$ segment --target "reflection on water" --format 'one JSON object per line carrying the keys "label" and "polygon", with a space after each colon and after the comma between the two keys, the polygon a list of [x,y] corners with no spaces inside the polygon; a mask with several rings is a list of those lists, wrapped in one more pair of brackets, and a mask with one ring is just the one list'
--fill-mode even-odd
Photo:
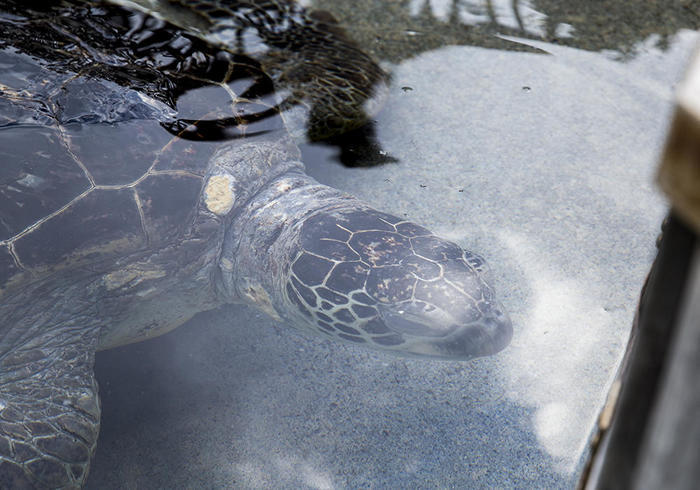
{"label": "reflection on water", "polygon": [[[410,15],[415,18],[423,12],[442,22],[456,21],[466,26],[476,26],[492,24],[508,29],[516,30],[536,36],[542,36],[545,32],[546,15],[536,10],[530,1],[474,1],[454,2],[450,0],[442,1],[430,1],[412,0],[409,6]],[[566,32],[571,26],[561,25],[556,28]]]}
{"label": "reflection on water", "polygon": [[654,2],[636,1],[626,2],[600,1],[581,4],[575,2],[538,0],[404,0],[377,3],[369,0],[360,0],[352,7],[328,0],[316,0],[314,5],[331,11],[353,28],[353,37],[380,60],[396,62],[421,52],[447,45],[469,45],[510,50],[522,50],[527,48],[502,40],[501,35],[538,40],[592,51],[613,50],[621,59],[635,56],[637,45],[651,37],[657,47],[666,50],[679,29],[696,29],[700,21],[700,2],[693,0],[686,2]]}

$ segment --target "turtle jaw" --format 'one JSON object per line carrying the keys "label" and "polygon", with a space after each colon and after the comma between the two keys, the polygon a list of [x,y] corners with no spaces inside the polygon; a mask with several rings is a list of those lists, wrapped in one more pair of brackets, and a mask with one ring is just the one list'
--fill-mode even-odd
{"label": "turtle jaw", "polygon": [[[489,313],[475,322],[469,323],[451,323],[448,328],[433,323],[430,318],[426,318],[421,324],[416,322],[412,328],[416,331],[412,334],[402,333],[406,343],[400,347],[405,355],[413,357],[428,358],[436,360],[460,360],[464,361],[480,357],[493,355],[501,351],[510,343],[513,333],[512,324],[508,316],[498,307],[494,307]],[[387,321],[387,326],[394,331],[404,328],[396,327],[396,318]],[[436,328],[445,331],[445,335],[438,336],[434,335]]]}
{"label": "turtle jaw", "polygon": [[[465,361],[480,357],[491,356],[501,351],[510,343],[513,333],[511,319],[495,301],[483,307],[486,313],[475,319],[474,309],[468,301],[449,312],[420,301],[412,301],[389,304],[376,303],[372,308],[353,302],[335,306],[331,311],[313,308],[301,301],[297,292],[299,285],[293,286],[291,282],[287,289],[294,312],[287,318],[296,317],[295,324],[304,329],[322,333],[334,339],[366,346],[400,356],[437,360]],[[337,322],[338,312],[352,311],[356,313],[364,309],[373,310],[374,314],[367,319],[357,319],[353,321]],[[352,296],[368,296],[367,290],[353,292]]]}

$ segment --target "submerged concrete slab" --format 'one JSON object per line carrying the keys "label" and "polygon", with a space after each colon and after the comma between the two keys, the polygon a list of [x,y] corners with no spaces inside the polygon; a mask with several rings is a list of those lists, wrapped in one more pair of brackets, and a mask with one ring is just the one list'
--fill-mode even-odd
{"label": "submerged concrete slab", "polygon": [[367,169],[345,169],[322,160],[332,157],[332,149],[306,149],[310,173],[323,182],[363,198],[381,210],[408,217],[466,248],[484,255],[493,270],[496,288],[516,327],[512,345],[495,357],[462,363],[404,360],[299,334],[251,309],[233,306],[200,315],[181,328],[159,339],[99,354],[97,364],[103,404],[103,426],[88,488],[371,488],[498,487],[571,488],[577,477],[588,438],[625,345],[641,285],[654,255],[654,241],[666,206],[653,185],[653,175],[671,112],[671,94],[696,35],[688,31],[679,33],[665,52],[647,45],[631,60],[619,61],[612,56],[537,42],[542,54],[510,52],[463,46],[428,51],[394,67],[389,102],[376,123],[381,146],[400,163]]}

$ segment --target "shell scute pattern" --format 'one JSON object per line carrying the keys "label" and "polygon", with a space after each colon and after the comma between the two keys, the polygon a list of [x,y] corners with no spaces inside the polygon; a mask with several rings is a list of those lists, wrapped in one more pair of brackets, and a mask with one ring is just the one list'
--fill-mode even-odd
{"label": "shell scute pattern", "polygon": [[[148,175],[160,151],[172,138],[168,133],[152,131],[156,125],[151,120],[133,120],[109,124],[86,124],[77,126],[69,125],[64,127],[64,132],[70,151],[85,168],[92,183],[97,186],[125,186],[132,185]],[[120,155],[120,164],[115,166],[114,155]]]}
{"label": "shell scute pattern", "polygon": [[[14,241],[15,250],[21,264],[29,268],[45,267],[60,264],[70,258],[75,260],[92,258],[94,256],[108,256],[136,248],[144,247],[146,243],[142,232],[140,215],[131,189],[110,189],[99,192],[91,192],[29,233],[23,235]],[[47,247],[47,243],[52,243],[52,247]],[[55,240],[59,235],[62,240]]]}
{"label": "shell scute pattern", "polygon": [[181,139],[174,139],[164,148],[163,148],[153,169],[157,173],[172,173],[189,174],[202,177],[206,174],[207,167],[200,163],[208,161],[216,149],[216,145],[207,144]]}
{"label": "shell scute pattern", "polygon": [[[90,188],[91,183],[61,143],[62,139],[57,127],[37,127],[31,134],[19,128],[5,127],[0,133],[0,147],[3,148],[2,158],[4,174],[14,177],[14,182],[9,181],[8,185],[0,187],[0,208],[4,211],[0,220],[0,241],[9,239],[41,218],[59,210],[77,196]],[[37,160],[31,164],[26,159],[27,148],[32,148],[32,154]]]}
{"label": "shell scute pattern", "polygon": [[135,189],[139,200],[148,241],[151,246],[160,246],[169,243],[177,237],[182,235],[186,227],[191,223],[195,210],[189,205],[198,199],[201,189],[201,179],[190,175],[174,173],[174,174],[152,175],[142,181]]}
{"label": "shell scute pattern", "polygon": [[[112,80],[104,79],[97,64],[83,60],[78,52],[66,55],[66,71],[58,74],[37,67],[37,63],[21,53],[3,50],[2,60],[20,80],[3,78],[3,103],[19,105],[25,115],[41,116],[46,113],[51,117],[28,129],[24,120],[1,121],[0,146],[3,150],[3,176],[12,183],[0,187],[0,290],[24,276],[22,272],[67,267],[75,263],[132,252],[167,243],[183,233],[192,220],[208,159],[215,145],[194,145],[162,130],[159,122],[173,111],[162,102],[120,84],[118,68],[111,72]],[[207,105],[213,114],[236,118],[236,111],[259,111],[255,108],[247,108],[227,84],[229,80],[242,90],[265,91],[261,86],[270,81],[255,67],[234,63],[232,54],[225,54],[199,70],[203,75],[215,77],[218,71],[222,82],[214,85],[221,97]],[[194,77],[190,81],[194,86],[212,83]],[[67,41],[58,34],[55,43],[60,46]],[[16,87],[29,86],[32,90],[13,89],[7,82]],[[188,107],[187,96],[178,107]],[[27,148],[31,148],[31,164],[28,158]],[[115,165],[114,155],[119,155],[119,164]]]}

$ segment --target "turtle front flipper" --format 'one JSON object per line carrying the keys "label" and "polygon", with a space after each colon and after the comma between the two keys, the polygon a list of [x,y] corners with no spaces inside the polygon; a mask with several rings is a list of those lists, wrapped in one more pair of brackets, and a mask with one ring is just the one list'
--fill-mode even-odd
{"label": "turtle front flipper", "polygon": [[93,371],[95,346],[97,342],[97,331],[84,328],[71,319],[49,329],[43,329],[43,334],[30,336],[26,330],[22,333],[16,329],[3,332],[3,350],[0,354],[0,488],[16,489],[35,488],[79,488],[84,484],[95,448],[99,427],[100,409],[97,384]]}

